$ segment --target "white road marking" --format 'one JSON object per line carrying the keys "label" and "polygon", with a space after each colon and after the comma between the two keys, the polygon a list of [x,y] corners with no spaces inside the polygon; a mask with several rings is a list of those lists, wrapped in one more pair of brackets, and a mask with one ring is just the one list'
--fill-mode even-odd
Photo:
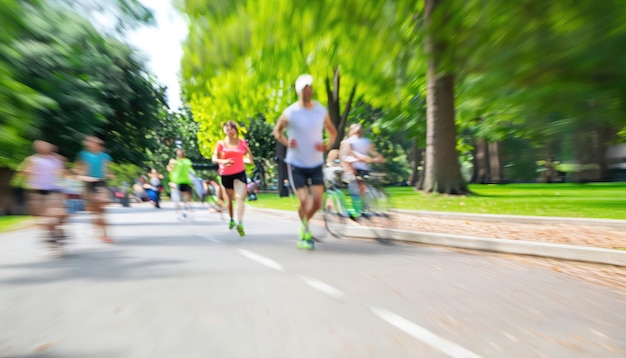
{"label": "white road marking", "polygon": [[309,278],[305,276],[299,276],[305,283],[315,289],[332,297],[340,299],[344,298],[345,294],[336,288],[318,280]]}
{"label": "white road marking", "polygon": [[257,254],[247,250],[239,249],[238,251],[241,255],[268,267],[275,270],[280,271],[284,271],[283,267],[278,263],[266,257]]}
{"label": "white road marking", "polygon": [[451,357],[458,357],[469,358],[480,357],[480,356],[450,341],[438,336],[422,327],[392,312],[382,308],[370,307],[370,310],[379,317],[397,328],[426,344]]}
{"label": "white road marking", "polygon": [[217,243],[221,243],[221,241],[212,237],[211,237],[207,235],[196,235],[209,241],[211,241]]}

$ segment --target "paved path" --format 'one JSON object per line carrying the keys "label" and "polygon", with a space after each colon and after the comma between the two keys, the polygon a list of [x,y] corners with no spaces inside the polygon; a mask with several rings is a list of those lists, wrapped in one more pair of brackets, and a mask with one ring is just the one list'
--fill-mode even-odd
{"label": "paved path", "polygon": [[158,210],[151,207],[113,208],[109,211],[115,245],[107,245],[92,239],[93,231],[84,214],[74,217],[70,229],[74,238],[64,258],[54,260],[38,242],[37,232],[31,229],[0,235],[0,357],[485,357],[617,357],[626,356],[626,294],[583,282],[555,272],[497,258],[485,253],[466,254],[443,248],[398,244],[387,246],[372,241],[329,239],[314,252],[296,250],[294,237],[299,224],[288,215],[249,212],[246,222],[247,237],[241,238],[214,214],[198,207],[193,220],[178,222],[171,207]]}

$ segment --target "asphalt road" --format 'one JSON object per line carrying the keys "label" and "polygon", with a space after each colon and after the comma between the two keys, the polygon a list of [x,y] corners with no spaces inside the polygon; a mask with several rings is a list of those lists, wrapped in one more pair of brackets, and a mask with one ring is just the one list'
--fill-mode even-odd
{"label": "asphalt road", "polygon": [[[128,208],[112,207],[108,213],[114,245],[97,242],[87,214],[74,215],[68,229],[72,236],[62,258],[55,258],[40,241],[38,231],[30,229],[0,235],[0,357],[477,357],[626,357],[626,293],[587,283],[553,271],[495,257],[483,252],[470,253],[442,248],[405,244],[383,245],[375,241],[325,238],[313,253],[296,249],[298,223],[292,216],[248,211],[245,219],[247,235],[242,238],[217,215],[197,205],[193,217],[180,222],[167,202],[161,211],[146,205]],[[315,226],[315,233],[322,236],[323,228]]]}

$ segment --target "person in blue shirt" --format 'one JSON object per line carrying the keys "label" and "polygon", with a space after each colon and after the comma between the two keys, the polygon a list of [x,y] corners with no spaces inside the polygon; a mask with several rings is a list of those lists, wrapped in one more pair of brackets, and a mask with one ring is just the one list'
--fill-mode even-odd
{"label": "person in blue shirt", "polygon": [[105,207],[110,200],[110,193],[106,181],[111,176],[109,170],[109,165],[112,159],[104,150],[103,141],[95,136],[87,136],[84,141],[85,150],[80,152],[77,159],[77,167],[82,179],[85,181],[87,210],[94,214],[94,224],[100,229],[102,234],[99,238],[102,242],[110,243],[114,241],[107,235],[105,216]]}

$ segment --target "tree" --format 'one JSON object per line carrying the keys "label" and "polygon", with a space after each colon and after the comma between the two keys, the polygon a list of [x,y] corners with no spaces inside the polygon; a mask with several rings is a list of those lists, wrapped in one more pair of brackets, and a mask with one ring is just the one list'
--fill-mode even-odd
{"label": "tree", "polygon": [[30,143],[28,139],[34,129],[35,111],[52,104],[47,98],[25,84],[18,79],[19,70],[15,68],[14,64],[23,58],[22,54],[13,47],[14,41],[27,31],[29,24],[25,20],[26,10],[22,3],[14,0],[5,0],[0,8],[0,22],[4,25],[0,33],[0,83],[0,167],[15,167],[30,151]]}
{"label": "tree", "polygon": [[39,107],[33,114],[33,127],[24,139],[31,140],[37,138],[49,141],[59,146],[61,153],[72,159],[82,147],[81,142],[84,135],[95,134],[104,138],[116,161],[140,163],[146,160],[145,151],[154,145],[146,135],[149,130],[158,123],[159,109],[165,106],[164,90],[154,83],[141,62],[136,57],[135,50],[117,40],[101,36],[89,23],[66,11],[59,11],[43,5],[24,12],[24,23],[28,24],[28,29],[16,35],[13,41],[13,50],[20,56],[12,62],[16,80],[48,99],[47,105]]}
{"label": "tree", "polygon": [[428,85],[427,96],[427,130],[424,187],[425,192],[435,192],[451,194],[468,194],[467,186],[461,175],[456,146],[457,134],[455,120],[454,73],[449,57],[452,50],[445,36],[444,25],[452,15],[452,9],[442,5],[442,0],[426,0],[425,7],[426,51],[429,56],[427,78]]}
{"label": "tree", "polygon": [[[202,124],[200,141],[215,141],[219,136],[219,124],[225,117],[247,122],[261,112],[271,123],[280,115],[280,111],[296,99],[292,84],[298,74],[305,72],[313,73],[316,79],[317,95],[326,99],[330,116],[339,129],[338,142],[343,136],[343,131],[351,106],[358,95],[357,77],[370,95],[388,103],[386,97],[396,85],[396,73],[388,68],[404,45],[399,41],[390,47],[386,41],[406,37],[406,31],[397,31],[395,24],[404,24],[407,20],[398,15],[405,9],[415,7],[410,1],[364,2],[344,0],[338,2],[322,1],[310,3],[305,6],[294,6],[293,1],[275,0],[270,3],[216,1],[208,3],[196,0],[185,0],[178,5],[191,20],[183,61],[184,84],[196,119]],[[339,93],[347,86],[350,90],[344,103]],[[360,31],[364,25],[378,30],[371,32]]]}

